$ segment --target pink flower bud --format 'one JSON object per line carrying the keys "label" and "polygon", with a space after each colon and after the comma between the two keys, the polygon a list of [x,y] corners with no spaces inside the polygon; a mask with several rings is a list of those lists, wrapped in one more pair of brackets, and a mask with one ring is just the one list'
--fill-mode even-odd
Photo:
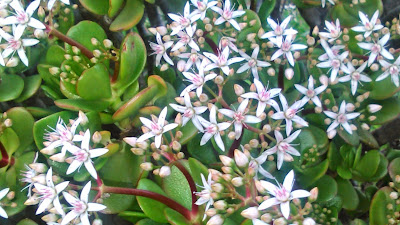
{"label": "pink flower bud", "polygon": [[289,68],[285,70],[285,77],[289,80],[291,80],[293,78],[294,74],[294,70],[291,68]]}
{"label": "pink flower bud", "polygon": [[237,149],[235,149],[234,154],[235,161],[237,165],[237,166],[242,167],[248,166],[247,165],[249,161],[248,157],[241,151]]}
{"label": "pink flower bud", "polygon": [[371,113],[375,113],[381,110],[382,108],[382,106],[377,104],[369,104],[367,107],[369,112]]}
{"label": "pink flower bud", "polygon": [[241,214],[244,217],[248,219],[257,219],[260,215],[258,210],[257,207],[252,207],[248,208],[242,211]]}

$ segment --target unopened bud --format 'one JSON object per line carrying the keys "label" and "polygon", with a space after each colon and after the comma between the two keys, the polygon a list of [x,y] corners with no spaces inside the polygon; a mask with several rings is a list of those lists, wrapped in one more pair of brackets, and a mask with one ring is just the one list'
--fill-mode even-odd
{"label": "unopened bud", "polygon": [[100,132],[96,131],[92,136],[92,139],[95,144],[96,142],[96,144],[101,142],[102,138],[102,136]]}
{"label": "unopened bud", "polygon": [[169,166],[164,166],[160,168],[159,176],[163,178],[169,176],[171,174],[171,170]]}
{"label": "unopened bud", "polygon": [[313,188],[310,192],[311,196],[310,194],[309,199],[311,202],[312,202],[317,200],[318,196],[318,192],[319,192],[317,187]]}
{"label": "unopened bud", "polygon": [[53,214],[48,214],[44,216],[41,218],[41,219],[47,223],[51,223],[57,221],[58,217],[57,215]]}
{"label": "unopened bud", "polygon": [[337,131],[336,130],[332,130],[328,132],[327,135],[329,139],[333,139],[336,135]]}
{"label": "unopened bud", "polygon": [[247,156],[241,151],[237,149],[235,149],[234,152],[234,158],[237,166],[242,167],[246,167],[249,162],[249,160]]}
{"label": "unopened bud", "polygon": [[165,64],[162,65],[160,69],[161,72],[163,72],[167,70],[168,70],[169,66],[166,62]]}
{"label": "unopened bud", "polygon": [[39,203],[40,201],[39,195],[38,197],[37,194],[35,194],[33,195],[24,202],[24,205],[35,205]]}
{"label": "unopened bud", "polygon": [[6,196],[8,200],[13,200],[15,197],[15,192],[14,191],[10,191]]}
{"label": "unopened bud", "polygon": [[6,119],[3,123],[5,127],[11,127],[13,123],[12,124],[12,120],[8,118],[9,119]]}
{"label": "unopened bud", "polygon": [[94,57],[99,58],[102,54],[103,53],[99,50],[97,49],[96,48],[93,52]]}
{"label": "unopened bud", "polygon": [[207,223],[206,225],[222,225],[224,221],[222,217],[220,217],[222,216],[218,214],[216,215],[215,215],[212,217],[210,219]]}
{"label": "unopened bud", "polygon": [[218,210],[223,210],[227,207],[227,203],[223,200],[219,200],[217,201],[213,204],[214,208],[216,208]]}
{"label": "unopened bud", "polygon": [[177,64],[177,67],[178,71],[182,72],[185,71],[186,62],[183,60],[179,60]]}
{"label": "unopened bud", "polygon": [[214,79],[214,81],[217,85],[221,85],[224,81],[224,80],[223,76],[219,75]]}
{"label": "unopened bud", "polygon": [[181,144],[177,141],[173,141],[172,144],[172,149],[176,151],[180,151],[181,149]]}
{"label": "unopened bud", "polygon": [[151,171],[153,168],[153,164],[149,162],[145,162],[145,163],[140,164],[141,169],[145,170],[146,171]]}
{"label": "unopened bud", "polygon": [[375,113],[381,110],[382,108],[382,106],[377,104],[369,104],[367,107],[368,111],[371,113]]}
{"label": "unopened bud", "polygon": [[219,157],[221,161],[224,165],[229,167],[232,166],[233,166],[234,162],[232,158],[229,157],[224,155],[220,155]]}
{"label": "unopened bud", "polygon": [[160,26],[156,28],[156,31],[162,36],[166,35],[168,32],[167,28],[164,26]]}
{"label": "unopened bud", "polygon": [[38,173],[44,173],[46,172],[48,168],[46,164],[42,163],[33,163],[29,164],[30,169],[31,168]]}
{"label": "unopened bud", "polygon": [[95,38],[91,38],[91,41],[92,45],[97,46],[99,45],[99,41]]}
{"label": "unopened bud", "polygon": [[64,154],[60,153],[53,155],[49,158],[52,160],[58,162],[65,162],[66,159]]}
{"label": "unopened bud", "polygon": [[248,208],[242,211],[241,214],[244,217],[248,219],[255,219],[259,218],[260,215],[258,210],[257,207],[251,207],[249,208]]}
{"label": "unopened bud", "polygon": [[105,39],[104,41],[103,39],[103,43],[104,47],[110,49],[113,45],[112,41],[108,39]]}
{"label": "unopened bud", "polygon": [[269,68],[267,71],[268,75],[271,76],[275,76],[275,72],[276,73],[274,69],[273,68]]}
{"label": "unopened bud", "polygon": [[399,198],[399,196],[397,192],[391,192],[389,196],[390,196],[391,199],[395,200]]}
{"label": "unopened bud", "polygon": [[286,225],[287,224],[286,220],[282,217],[280,218],[279,218],[275,220],[274,219],[273,225]]}
{"label": "unopened bud", "polygon": [[136,155],[143,155],[144,154],[144,150],[141,148],[131,148],[132,153]]}
{"label": "unopened bud", "polygon": [[243,178],[241,177],[236,177],[232,179],[231,182],[235,187],[239,187],[243,185]]}
{"label": "unopened bud", "polygon": [[238,84],[234,84],[234,90],[236,95],[238,96],[242,95],[245,91],[243,87]]}
{"label": "unopened bud", "polygon": [[16,67],[18,65],[19,61],[19,59],[15,57],[11,57],[8,61],[7,60],[6,67],[13,68],[11,67]]}
{"label": "unopened bud", "polygon": [[291,68],[289,68],[285,70],[285,77],[289,80],[291,80],[293,78],[294,74],[294,70]]}

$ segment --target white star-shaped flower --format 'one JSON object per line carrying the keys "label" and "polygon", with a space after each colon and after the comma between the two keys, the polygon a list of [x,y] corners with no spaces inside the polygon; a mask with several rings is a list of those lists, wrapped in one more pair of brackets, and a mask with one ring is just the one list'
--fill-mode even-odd
{"label": "white star-shaped flower", "polygon": [[35,188],[37,193],[38,194],[40,199],[40,203],[38,208],[36,212],[37,215],[42,213],[48,208],[50,204],[54,204],[53,205],[57,212],[61,215],[65,215],[65,214],[61,205],[59,199],[58,195],[68,186],[69,182],[70,181],[65,181],[56,185],[55,186],[52,180],[53,173],[52,175],[52,168],[50,168],[47,173],[46,176],[46,185],[38,184],[40,183],[34,183]]}
{"label": "white star-shaped flower", "polygon": [[272,154],[277,153],[277,166],[278,170],[280,169],[283,163],[285,156],[286,155],[290,154],[296,156],[300,156],[300,153],[293,147],[289,144],[292,142],[297,138],[301,131],[302,130],[297,130],[297,131],[293,133],[285,139],[284,140],[282,134],[278,131],[275,130],[274,132],[276,140],[276,145],[273,147],[262,153],[260,157],[265,157]]}
{"label": "white star-shaped flower", "polygon": [[336,24],[332,22],[326,21],[325,20],[326,30],[329,32],[319,32],[319,35],[324,38],[329,39],[327,40],[331,43],[341,36],[342,32],[341,31],[340,23],[339,19],[336,19]]}
{"label": "white star-shaped flower", "polygon": [[238,52],[238,49],[236,45],[236,39],[235,39],[231,37],[224,36],[220,38],[219,45],[218,44],[220,50],[221,49],[226,49],[224,48],[229,47],[232,51],[237,52]]}
{"label": "white star-shaped flower", "polygon": [[344,82],[351,81],[351,90],[353,95],[355,95],[358,85],[358,83],[362,81],[365,82],[370,82],[372,81],[369,77],[362,73],[366,67],[367,66],[367,62],[364,63],[356,70],[350,62],[348,62],[347,66],[349,70],[350,73],[347,74],[350,74],[339,78],[338,81],[340,82]]}
{"label": "white star-shaped flower", "polygon": [[305,95],[301,100],[302,104],[303,105],[305,105],[310,99],[316,106],[321,107],[323,107],[322,106],[321,102],[318,96],[321,93],[328,87],[324,85],[314,89],[314,80],[312,76],[310,75],[308,82],[308,88],[306,88],[298,84],[295,84],[295,88],[301,93]]}
{"label": "white star-shaped flower", "polygon": [[175,110],[181,113],[182,113],[182,126],[185,126],[188,121],[192,119],[192,122],[198,130],[202,132],[204,131],[203,127],[198,119],[202,113],[203,113],[207,110],[207,106],[203,106],[193,107],[191,103],[190,98],[188,93],[187,92],[184,96],[184,98],[185,106],[178,105],[176,104],[170,104],[171,107]]}
{"label": "white star-shaped flower", "polygon": [[184,16],[171,13],[168,13],[168,16],[173,20],[176,25],[177,26],[172,26],[172,33],[169,35],[175,35],[182,30],[185,29],[187,33],[194,33],[194,31],[191,25],[194,20],[191,18],[190,17],[190,6],[189,2],[187,2],[184,8]]}
{"label": "white star-shaped flower", "polygon": [[[4,198],[6,196],[10,189],[8,188],[6,188],[0,191],[0,200]],[[0,206],[0,216],[4,218],[8,218],[8,216],[5,210]]]}
{"label": "white star-shaped flower", "polygon": [[336,79],[337,75],[339,73],[339,69],[345,72],[349,72],[348,69],[343,62],[344,59],[346,59],[349,53],[348,51],[343,52],[341,55],[335,54],[324,39],[321,39],[321,44],[325,50],[328,56],[328,58],[326,61],[318,63],[316,66],[320,68],[330,68],[331,72],[330,79],[332,82]]}
{"label": "white star-shaped flower", "polygon": [[219,25],[225,22],[229,22],[235,29],[239,31],[241,30],[239,25],[235,19],[235,18],[240,17],[245,14],[245,11],[242,10],[234,11],[232,6],[232,9],[231,6],[230,0],[225,0],[224,8],[222,9],[216,6],[212,7],[212,9],[221,15],[215,22],[215,25]]}
{"label": "white star-shaped flower", "polygon": [[256,116],[259,117],[264,111],[267,105],[271,105],[277,111],[281,110],[280,109],[278,104],[275,100],[271,99],[278,95],[281,91],[281,89],[280,88],[276,88],[268,90],[268,88],[263,86],[263,85],[258,79],[254,79],[254,84],[256,87],[257,93],[253,92],[246,93],[241,95],[241,97],[246,98],[250,98],[258,100],[258,104],[256,112]]}
{"label": "white star-shaped flower", "polygon": [[249,99],[244,99],[240,104],[237,110],[235,111],[228,109],[219,109],[219,112],[226,116],[227,116],[233,119],[232,123],[233,122],[235,130],[235,139],[237,140],[239,139],[241,135],[243,130],[243,126],[247,127],[246,123],[258,123],[262,121],[261,119],[255,116],[251,115],[247,115],[246,116],[247,112],[246,110],[249,102]]}
{"label": "white star-shaped flower", "polygon": [[283,55],[287,58],[288,61],[291,66],[294,66],[294,60],[292,52],[293,51],[305,49],[307,48],[307,46],[302,44],[292,44],[293,40],[292,42],[293,35],[287,35],[286,38],[281,41],[278,40],[280,39],[275,39],[271,40],[279,49],[272,55],[271,60],[272,61],[279,57]]}
{"label": "white star-shaped flower", "polygon": [[56,148],[62,146],[61,153],[64,155],[70,148],[72,143],[75,142],[82,141],[83,136],[75,134],[77,128],[81,121],[81,118],[79,117],[72,123],[71,127],[68,127],[61,118],[60,116],[55,127],[55,129],[50,127],[52,131],[45,134],[45,138],[50,144],[45,147],[42,151],[51,150]]}
{"label": "white star-shaped flower", "polygon": [[69,152],[71,152],[73,156],[72,155],[73,160],[68,168],[66,175],[70,174],[74,172],[83,165],[84,165],[87,170],[93,178],[97,179],[97,173],[95,168],[93,165],[93,161],[90,159],[98,157],[107,153],[109,149],[105,148],[90,149],[90,141],[91,137],[90,132],[91,131],[87,130],[84,135],[81,143],[81,147],[74,146],[74,145],[70,147]]}
{"label": "white star-shaped flower", "polygon": [[203,69],[206,71],[208,71],[216,68],[220,68],[223,72],[225,75],[229,75],[229,65],[233,64],[234,63],[240,62],[244,60],[244,58],[238,57],[236,57],[229,59],[229,48],[227,47],[225,47],[221,53],[219,50],[219,55],[217,56],[211,53],[205,52],[203,53],[205,56],[213,61],[214,62],[209,64]]}
{"label": "white star-shaped flower", "polygon": [[[52,9],[56,1],[57,0],[48,0],[48,4],[47,8],[50,10]],[[71,4],[70,3],[70,0],[58,0],[67,5]]]}
{"label": "white star-shaped flower", "polygon": [[[202,205],[206,203],[205,212],[207,211],[214,202],[213,198],[211,196],[212,191],[213,193],[211,186],[213,182],[211,178],[213,178],[212,177],[211,173],[209,173],[207,181],[205,178],[203,174],[201,174],[201,178],[202,180],[203,186],[197,185],[204,189],[200,192],[195,192],[196,195],[200,197],[199,198],[195,203],[197,205]],[[203,218],[203,222],[205,220],[206,216],[206,214],[204,214]]]}
{"label": "white star-shaped flower", "polygon": [[370,66],[375,60],[378,56],[379,55],[381,55],[386,58],[392,60],[394,59],[393,55],[388,51],[384,47],[390,38],[390,33],[389,33],[385,35],[379,40],[375,43],[367,43],[361,42],[363,43],[356,43],[358,44],[360,48],[368,50],[370,50],[371,53],[368,60],[368,66]]}
{"label": "white star-shaped flower", "polygon": [[328,133],[334,130],[340,125],[350,134],[352,134],[352,130],[350,124],[347,122],[359,116],[361,114],[359,113],[346,113],[346,103],[347,102],[343,101],[342,102],[339,109],[339,113],[335,113],[330,111],[324,111],[324,112],[326,115],[334,120],[327,130]]}
{"label": "white star-shaped flower", "polygon": [[40,40],[32,39],[21,39],[21,37],[22,33],[17,33],[17,30],[14,24],[13,26],[13,36],[0,29],[0,36],[5,39],[8,43],[4,45],[6,45],[5,49],[2,54],[2,58],[6,58],[10,56],[12,57],[15,53],[16,52],[23,63],[24,63],[27,67],[29,63],[26,55],[24,47],[27,47],[36,45],[39,41]]}
{"label": "white star-shaped flower", "polygon": [[308,126],[308,123],[303,119],[299,116],[295,114],[299,112],[302,105],[302,101],[298,101],[293,104],[293,105],[289,107],[286,98],[281,94],[279,94],[279,98],[281,102],[282,106],[282,111],[279,111],[274,114],[270,117],[276,120],[285,119],[286,123],[286,135],[289,136],[293,128],[292,121],[293,121],[303,126]]}
{"label": "white star-shaped flower", "polygon": [[191,33],[189,32],[185,33],[187,32],[182,31],[178,32],[178,37],[179,35],[180,39],[174,46],[171,50],[171,51],[175,51],[184,46],[188,45],[193,49],[197,51],[200,51],[200,49],[198,45],[196,43],[193,38],[194,33],[196,29],[196,25],[194,25],[192,31],[191,29]]}
{"label": "white star-shaped flower", "polygon": [[258,70],[259,67],[267,67],[271,65],[270,63],[263,61],[257,59],[260,48],[257,46],[253,51],[251,57],[246,54],[245,52],[239,51],[239,53],[247,62],[248,63],[244,63],[237,71],[237,73],[242,73],[250,69],[251,69],[254,78],[259,79]]}
{"label": "white star-shaped flower", "polygon": [[188,59],[186,63],[185,62],[185,66],[184,70],[185,72],[189,70],[193,65],[196,65],[198,68],[201,63],[201,60],[205,57],[199,53],[199,52],[192,48],[190,53],[181,53],[177,56],[180,58]]}
{"label": "white star-shaped flower", "polygon": [[275,205],[280,205],[280,209],[283,216],[288,220],[290,213],[290,201],[296,198],[303,198],[308,197],[312,194],[305,190],[298,190],[292,191],[295,179],[294,178],[294,173],[292,169],[286,176],[282,185],[277,186],[269,182],[261,180],[260,182],[263,188],[264,188],[268,191],[270,195],[275,196],[272,198],[270,198],[262,202],[258,208],[258,210],[263,210]]}
{"label": "white star-shaped flower", "polygon": [[4,9],[14,0],[0,0],[0,9]]}
{"label": "white star-shaped flower", "polygon": [[363,25],[361,26],[356,26],[351,29],[355,31],[358,32],[365,32],[364,35],[365,38],[369,36],[374,31],[375,31],[379,30],[383,28],[383,25],[379,24],[376,24],[379,14],[379,10],[377,10],[373,15],[370,21],[367,16],[367,15],[360,11],[359,12],[359,17]]}
{"label": "white star-shaped flower", "polygon": [[273,30],[266,33],[261,36],[261,39],[265,39],[267,38],[272,41],[273,40],[278,43],[282,43],[283,39],[283,36],[292,35],[294,35],[298,33],[297,31],[291,28],[290,29],[286,29],[290,21],[291,17],[292,16],[289,16],[283,20],[281,24],[277,23],[272,19],[269,17],[268,16],[267,21],[270,26]]}
{"label": "white star-shaped flower", "polygon": [[385,72],[377,77],[376,81],[380,81],[384,79],[390,75],[391,77],[392,82],[397,86],[395,87],[399,87],[399,80],[400,62],[400,55],[393,64],[391,64],[384,60],[379,60],[379,62],[385,70]]}
{"label": "white star-shaped flower", "polygon": [[66,214],[61,223],[61,225],[66,225],[68,224],[76,218],[80,217],[79,218],[82,225],[90,225],[88,212],[95,212],[103,210],[107,207],[103,205],[96,203],[88,203],[89,194],[91,187],[91,182],[89,181],[83,188],[81,194],[80,199],[77,198],[66,192],[62,192],[65,199],[72,207],[70,212]]}
{"label": "white star-shaped flower", "polygon": [[140,121],[142,122],[144,126],[151,130],[150,131],[140,136],[137,140],[137,142],[142,142],[150,138],[155,137],[155,145],[158,149],[161,145],[162,139],[162,134],[171,130],[177,127],[179,125],[175,123],[173,123],[165,125],[165,120],[167,113],[167,107],[165,107],[161,112],[158,118],[158,119],[154,116],[153,121],[143,117],[140,117]]}
{"label": "white star-shaped flower", "polygon": [[181,92],[180,96],[184,96],[185,94],[186,93],[192,90],[196,89],[196,93],[199,98],[203,91],[203,87],[206,82],[213,79],[217,76],[215,73],[211,73],[207,75],[204,75],[204,65],[207,64],[208,60],[203,60],[201,64],[200,65],[196,64],[196,65],[198,69],[198,73],[197,73],[193,71],[193,73],[189,72],[182,72],[182,74],[189,80],[187,81],[193,83],[189,85]]}
{"label": "white star-shaped flower", "polygon": [[217,5],[218,2],[216,1],[210,1],[210,2],[207,0],[191,0],[192,4],[198,9],[193,10],[193,11],[190,15],[190,17],[193,22],[198,20],[199,19],[204,20],[206,15],[207,9],[208,9],[216,5]]}
{"label": "white star-shaped flower", "polygon": [[15,11],[15,15],[4,18],[5,19],[1,21],[2,25],[4,25],[17,24],[15,32],[14,30],[14,35],[17,36],[21,37],[25,30],[27,26],[34,27],[32,28],[39,29],[44,29],[46,28],[43,23],[42,23],[38,20],[32,17],[32,16],[39,6],[40,4],[40,0],[36,0],[30,3],[26,10],[26,12],[24,9],[21,4],[22,3],[18,0],[14,0],[10,5]]}
{"label": "white star-shaped flower", "polygon": [[220,132],[221,131],[225,130],[230,127],[231,123],[227,122],[217,123],[216,116],[216,114],[217,110],[215,105],[212,105],[210,111],[210,121],[208,121],[201,117],[199,117],[200,122],[204,127],[204,134],[201,140],[200,144],[201,146],[205,144],[206,144],[213,136],[215,141],[219,148],[223,151],[225,151],[224,143],[223,142],[221,137]]}
{"label": "white star-shaped flower", "polygon": [[161,58],[164,58],[165,61],[171,65],[174,65],[173,61],[171,59],[166,52],[168,48],[169,48],[173,45],[173,41],[169,41],[164,43],[163,42],[159,33],[158,34],[157,32],[156,37],[157,44],[152,42],[150,42],[150,46],[154,52],[150,55],[156,54],[156,66],[159,66],[160,64]]}

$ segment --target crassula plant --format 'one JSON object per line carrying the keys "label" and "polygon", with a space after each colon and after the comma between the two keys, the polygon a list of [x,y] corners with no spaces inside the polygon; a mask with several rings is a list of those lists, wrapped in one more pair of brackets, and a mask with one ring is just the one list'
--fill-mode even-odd
{"label": "crassula plant", "polygon": [[298,0],[288,1],[264,0],[27,0],[0,0],[0,162],[0,223],[23,225],[47,224],[56,225],[143,224],[206,225],[361,224],[382,225],[400,223],[400,172],[399,127],[400,104],[399,96],[400,50],[395,47],[400,35],[398,15],[389,19],[380,0]]}

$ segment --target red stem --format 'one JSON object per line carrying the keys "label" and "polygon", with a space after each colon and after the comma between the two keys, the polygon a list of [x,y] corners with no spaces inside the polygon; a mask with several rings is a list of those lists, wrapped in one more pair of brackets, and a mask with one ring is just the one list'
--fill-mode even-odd
{"label": "red stem", "polygon": [[47,32],[48,30],[49,35],[53,35],[72,46],[74,46],[81,50],[82,54],[83,54],[90,59],[94,57],[93,53],[88,49],[80,43],[74,40],[60,32],[54,28],[49,26],[50,25],[45,25],[46,27]]}
{"label": "red stem", "polygon": [[[136,189],[132,188],[114,187],[102,185],[101,187],[92,187],[91,190],[97,191],[100,193],[111,193],[118,194],[133,195],[137,196],[146,197],[160,202],[164,204],[170,208],[178,212],[183,215],[186,219],[191,220],[191,211],[186,208],[177,202],[163,195],[153,192],[146,190]],[[69,187],[75,190],[78,190],[82,188],[79,185],[69,184]]]}
{"label": "red stem", "polygon": [[114,187],[102,186],[101,188],[102,192],[107,193],[123,194],[130,195],[140,196],[149,198],[160,202],[183,215],[186,219],[191,220],[191,214],[190,210],[189,210],[177,202],[163,195],[153,192],[150,191],[137,189],[129,188]]}

